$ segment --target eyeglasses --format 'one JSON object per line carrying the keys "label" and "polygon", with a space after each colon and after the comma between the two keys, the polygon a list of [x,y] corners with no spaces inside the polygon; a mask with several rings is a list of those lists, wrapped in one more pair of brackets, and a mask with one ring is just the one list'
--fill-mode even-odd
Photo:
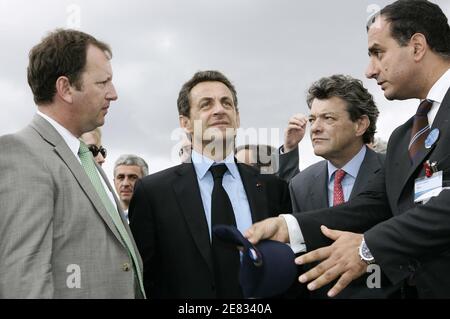
{"label": "eyeglasses", "polygon": [[101,146],[99,148],[95,145],[88,145],[88,147],[90,151],[93,155],[95,158],[100,152],[105,159],[107,155],[107,150]]}

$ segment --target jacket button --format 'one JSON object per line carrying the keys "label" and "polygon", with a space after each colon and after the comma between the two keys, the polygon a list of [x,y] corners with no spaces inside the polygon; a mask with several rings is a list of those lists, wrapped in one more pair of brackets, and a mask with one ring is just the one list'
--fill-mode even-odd
{"label": "jacket button", "polygon": [[128,272],[130,269],[131,268],[129,263],[124,263],[122,267],[122,270],[126,272]]}

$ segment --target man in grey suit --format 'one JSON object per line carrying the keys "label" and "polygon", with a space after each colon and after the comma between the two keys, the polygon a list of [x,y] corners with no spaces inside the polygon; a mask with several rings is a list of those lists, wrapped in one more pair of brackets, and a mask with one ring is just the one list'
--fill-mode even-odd
{"label": "man in grey suit", "polygon": [[111,102],[118,98],[112,82],[111,53],[109,46],[82,32],[70,30],[58,30],[51,33],[32,49],[29,56],[28,79],[38,111],[31,123],[19,133],[0,137],[0,298],[134,298],[144,297],[142,282],[142,263],[133,239],[113,190],[101,168],[95,162],[86,145],[78,140],[82,134],[103,125]]}
{"label": "man in grey suit", "polygon": [[[299,173],[291,180],[290,188],[293,210],[297,212],[303,212],[338,205],[356,196],[380,170],[384,163],[384,155],[376,153],[364,145],[373,142],[378,114],[378,110],[369,92],[363,87],[362,82],[349,76],[335,75],[323,78],[312,84],[308,91],[307,102],[310,112],[309,116],[311,140],[315,154],[326,159],[313,165]],[[344,298],[386,298],[392,289],[367,288],[365,277],[360,279],[345,290],[339,297]],[[312,292],[312,296],[318,298],[326,298],[327,288]],[[296,119],[291,119],[290,123],[292,140],[295,136],[295,123],[291,123]],[[298,164],[298,152],[290,151],[283,156],[297,157]],[[300,126],[297,130],[301,133],[304,128]],[[290,141],[285,138],[285,144]],[[284,145],[285,149],[292,150]]]}

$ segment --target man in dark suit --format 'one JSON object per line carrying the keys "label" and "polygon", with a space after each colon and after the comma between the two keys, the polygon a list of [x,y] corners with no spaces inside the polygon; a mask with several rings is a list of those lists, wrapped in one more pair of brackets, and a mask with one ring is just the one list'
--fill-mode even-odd
{"label": "man in dark suit", "polygon": [[[231,204],[231,218],[239,230],[244,231],[254,222],[267,218],[271,214],[290,211],[290,202],[287,184],[273,175],[262,175],[255,168],[242,164],[236,164],[234,157],[234,141],[239,122],[236,91],[228,79],[218,71],[205,71],[196,73],[193,78],[183,85],[178,98],[178,107],[180,124],[192,137],[192,150],[191,161],[143,178],[136,185],[129,212],[131,228],[144,261],[144,283],[146,292],[153,298],[240,298],[242,295],[238,280],[239,260],[235,263],[227,264],[234,256],[224,260],[219,260],[226,254],[235,254],[239,257],[237,250],[231,246],[222,248],[231,250],[217,255],[217,248],[220,243],[212,234],[212,227],[217,219],[216,210],[216,187],[224,189]],[[217,178],[214,172],[216,167],[224,167],[225,171],[221,184],[216,185]]]}
{"label": "man in dark suit", "polygon": [[[407,298],[450,298],[450,277],[447,273],[450,265],[450,194],[448,188],[450,168],[449,131],[450,108],[450,30],[446,16],[438,6],[428,1],[412,0],[399,0],[385,8],[368,23],[368,37],[370,62],[366,72],[367,77],[375,79],[384,91],[385,97],[391,100],[417,98],[422,99],[417,114],[394,131],[388,144],[385,166],[363,192],[346,204],[329,209],[294,215],[298,224],[288,226],[283,218],[270,219],[254,226],[245,234],[254,242],[262,238],[276,237],[280,241],[288,241],[292,231],[299,234],[310,252],[298,258],[299,265],[323,259],[322,263],[301,276],[300,281],[308,284],[308,289],[315,290],[338,278],[337,284],[328,292],[329,296],[335,296],[353,280],[366,272],[368,264],[377,263],[392,284],[402,284],[402,295]],[[436,186],[434,195],[419,201],[414,200],[420,186],[430,189],[429,181],[433,181]]]}

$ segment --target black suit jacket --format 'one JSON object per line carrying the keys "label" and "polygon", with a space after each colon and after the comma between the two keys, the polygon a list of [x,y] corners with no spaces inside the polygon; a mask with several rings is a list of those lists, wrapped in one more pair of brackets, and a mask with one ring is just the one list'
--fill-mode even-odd
{"label": "black suit jacket", "polygon": [[420,298],[450,298],[450,276],[447,272],[450,268],[450,190],[445,190],[425,204],[413,204],[414,182],[417,177],[424,176],[423,161],[438,162],[438,169],[444,172],[444,185],[450,186],[450,132],[449,128],[450,112],[450,89],[442,102],[431,129],[437,128],[440,132],[440,139],[415,162],[411,165],[408,155],[408,146],[413,122],[412,118],[393,132],[388,145],[385,168],[378,173],[365,191],[348,203],[331,209],[298,214],[296,216],[299,222],[308,248],[314,249],[331,243],[320,232],[319,225],[324,224],[331,228],[363,233],[368,246],[382,270],[394,285],[408,279],[416,285]]}
{"label": "black suit jacket", "polygon": [[[130,205],[130,226],[143,260],[144,266],[144,284],[147,295],[151,298],[216,298],[213,263],[212,259],[209,232],[194,166],[189,163],[185,163],[146,177],[136,184],[134,195]],[[290,201],[288,188],[286,183],[273,175],[260,175],[257,170],[252,167],[242,164],[237,164],[249,203],[253,223],[277,214],[291,211]]]}

